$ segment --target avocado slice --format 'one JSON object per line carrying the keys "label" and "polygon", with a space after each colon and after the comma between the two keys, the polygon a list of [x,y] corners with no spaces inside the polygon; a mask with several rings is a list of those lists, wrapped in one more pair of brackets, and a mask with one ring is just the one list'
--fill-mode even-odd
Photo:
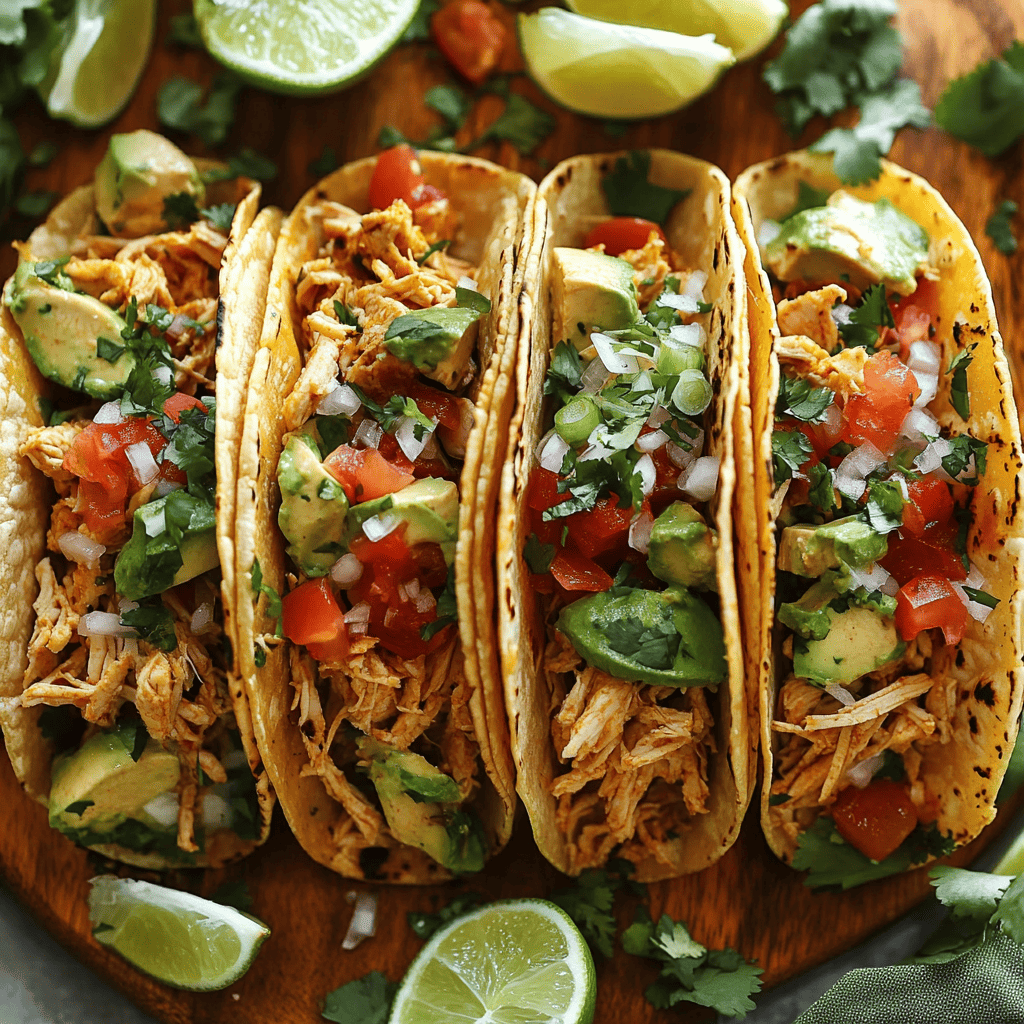
{"label": "avocado slice", "polygon": [[714,530],[708,527],[699,512],[685,502],[677,501],[670,505],[655,519],[649,541],[648,567],[655,576],[666,582],[696,589],[717,590],[715,576],[717,539]]}
{"label": "avocado slice", "polygon": [[777,562],[779,569],[805,577],[817,577],[829,569],[837,569],[844,565],[853,568],[862,568],[885,556],[888,548],[886,536],[877,532],[865,521],[852,515],[820,526],[792,526],[784,528],[780,540]]}
{"label": "avocado slice", "polygon": [[183,193],[194,210],[205,200],[205,187],[194,163],[170,141],[156,133],[143,129],[134,132],[112,136],[105,155],[96,168],[94,182],[97,212],[113,236],[134,238],[166,230],[165,199]]}
{"label": "avocado slice", "polygon": [[889,290],[905,296],[913,293],[917,286],[917,275],[928,266],[929,237],[924,229],[884,197],[873,203],[861,200],[839,189],[829,197],[825,205],[800,211],[784,221],[778,234],[766,247],[766,264],[779,280],[838,280],[843,276],[861,290],[880,282]]}
{"label": "avocado slice", "polygon": [[580,249],[556,247],[553,251],[552,298],[553,322],[553,341],[570,341],[580,352],[589,347],[591,331],[624,329],[639,321],[639,310],[632,267],[626,260]]}
{"label": "avocado slice", "polygon": [[348,548],[344,542],[349,503],[342,485],[326,471],[320,459],[315,440],[306,433],[295,433],[288,436],[277,465],[277,476],[282,498],[278,516],[278,523],[288,543],[287,552],[299,569],[309,577],[319,577],[328,573],[332,566]]}
{"label": "avocado slice", "polygon": [[450,390],[454,388],[466,373],[477,334],[477,323],[483,314],[479,310],[466,307],[436,307],[412,311],[396,318],[389,326],[383,343],[389,352],[398,358],[411,363],[425,376],[437,381]]}
{"label": "avocado slice", "polygon": [[727,672],[722,625],[712,610],[698,597],[683,587],[673,586],[662,592],[618,586],[607,592],[590,594],[563,608],[555,627],[566,636],[587,663],[623,680],[666,686],[716,685],[726,678]]}
{"label": "avocado slice", "polygon": [[136,762],[132,756],[132,742],[124,737],[120,728],[96,732],[77,750],[59,756],[53,761],[49,799],[49,820],[51,827],[70,834],[88,830],[95,833],[111,832],[128,818],[140,820],[152,828],[155,822],[141,809],[158,795],[175,790],[180,772],[178,757],[150,737]]}
{"label": "avocado slice", "polygon": [[868,606],[852,606],[840,613],[828,607],[825,612],[830,621],[825,638],[794,642],[793,672],[796,676],[821,685],[850,682],[899,658],[906,651],[906,644],[899,638],[892,618],[880,615]]}
{"label": "avocado slice", "polygon": [[[101,399],[109,399],[120,395],[135,364],[135,358],[123,348],[122,333],[127,324],[117,312],[90,295],[52,284],[36,274],[37,268],[53,268],[53,263],[21,262],[5,289],[3,299],[21,330],[31,357],[41,373],[55,382]],[[47,273],[59,282],[62,277]]]}
{"label": "avocado slice", "polygon": [[397,749],[368,737],[361,737],[357,745],[358,756],[369,761],[368,774],[375,787],[391,832],[401,842],[421,849],[443,866],[456,873],[468,873],[482,870],[486,858],[487,844],[478,820],[473,813],[459,807],[460,795],[457,783],[417,753]]}
{"label": "avocado slice", "polygon": [[420,479],[389,495],[354,505],[349,509],[345,537],[345,548],[349,546],[353,538],[361,534],[364,522],[371,517],[384,514],[396,517],[406,525],[405,540],[410,547],[419,543],[438,543],[448,566],[454,563],[459,524],[459,498],[457,485],[452,481],[431,477]]}
{"label": "avocado slice", "polygon": [[213,506],[183,490],[178,490],[140,507],[134,514],[132,536],[121,550],[115,563],[115,582],[118,593],[129,600],[136,601],[155,595],[219,566],[215,527],[215,511]]}

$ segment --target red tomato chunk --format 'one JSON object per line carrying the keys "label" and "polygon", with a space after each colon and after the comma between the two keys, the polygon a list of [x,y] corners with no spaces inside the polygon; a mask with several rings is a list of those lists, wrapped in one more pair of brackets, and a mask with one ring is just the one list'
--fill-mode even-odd
{"label": "red tomato chunk", "polygon": [[832,815],[838,832],[847,842],[873,861],[881,861],[894,852],[916,827],[917,817],[914,805],[902,784],[888,780],[877,780],[862,789],[852,785],[842,791],[832,808]]}
{"label": "red tomato chunk", "polygon": [[646,245],[652,232],[666,243],[665,235],[659,225],[651,221],[635,217],[616,217],[595,226],[587,235],[584,241],[584,247],[591,248],[604,243],[606,255],[617,256],[628,250],[639,249]]}
{"label": "red tomato chunk", "polygon": [[933,573],[918,576],[902,587],[897,595],[897,609],[895,615],[895,625],[902,639],[909,641],[916,637],[921,631],[937,627],[942,629],[945,644],[958,644],[966,630],[967,608],[947,578]]}
{"label": "red tomato chunk", "polygon": [[431,19],[431,30],[439,48],[455,69],[471,82],[480,85],[497,66],[500,60],[506,37],[506,28],[487,5],[477,0],[455,0],[435,12]]}

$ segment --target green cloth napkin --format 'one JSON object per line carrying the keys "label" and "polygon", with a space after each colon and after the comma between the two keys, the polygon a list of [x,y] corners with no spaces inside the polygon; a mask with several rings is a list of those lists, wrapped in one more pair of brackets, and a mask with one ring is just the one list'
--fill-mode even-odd
{"label": "green cloth napkin", "polygon": [[883,968],[858,969],[847,974],[800,1016],[793,1024],[1024,1024],[1024,948],[1003,935],[998,935],[947,963],[900,965]]}

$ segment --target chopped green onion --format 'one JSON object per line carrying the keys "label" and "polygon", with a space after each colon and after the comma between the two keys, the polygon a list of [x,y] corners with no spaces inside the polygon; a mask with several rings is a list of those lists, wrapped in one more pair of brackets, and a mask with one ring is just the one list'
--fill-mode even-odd
{"label": "chopped green onion", "polygon": [[971,601],[993,609],[1000,603],[1000,599],[984,591],[964,585],[962,585],[962,589]]}
{"label": "chopped green onion", "polygon": [[669,337],[665,337],[657,354],[657,369],[659,373],[674,374],[689,370],[702,371],[704,362],[703,353],[699,347],[683,342],[676,341]]}
{"label": "chopped green onion", "polygon": [[672,394],[671,402],[683,415],[692,416],[702,413],[709,405],[713,394],[711,384],[699,369],[686,369],[681,372]]}
{"label": "chopped green onion", "polygon": [[592,399],[582,395],[575,398],[555,413],[555,429],[565,442],[573,446],[584,444],[601,421],[600,414]]}

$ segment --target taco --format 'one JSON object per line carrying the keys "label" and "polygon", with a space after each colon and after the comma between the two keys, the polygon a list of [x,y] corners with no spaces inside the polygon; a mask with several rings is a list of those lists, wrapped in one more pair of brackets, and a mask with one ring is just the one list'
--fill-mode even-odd
{"label": "taco", "polygon": [[964,226],[928,182],[888,162],[876,182],[853,188],[839,182],[828,157],[799,152],[747,169],[735,183],[736,220],[748,247],[751,340],[759,453],[756,482],[763,607],[762,745],[765,770],[761,812],[764,832],[775,854],[795,868],[810,869],[807,885],[848,887],[924,863],[973,839],[995,815],[994,799],[1014,743],[1021,706],[1021,570],[1023,523],[1019,506],[1020,432],[991,293],[979,256]]}
{"label": "taco", "polygon": [[637,879],[648,881],[700,870],[720,857],[735,839],[752,790],[756,761],[753,692],[747,693],[733,547],[733,526],[754,516],[737,502],[736,472],[752,474],[749,448],[736,449],[735,432],[750,420],[745,360],[741,245],[730,220],[728,181],[717,168],[685,155],[656,151],[571,158],[552,170],[538,190],[551,215],[530,340],[518,363],[519,405],[512,426],[501,497],[498,562],[500,646],[519,793],[529,813],[539,849],[558,869],[571,874],[606,863],[612,855],[634,862]]}
{"label": "taco", "polygon": [[403,145],[338,169],[308,192],[287,219],[275,254],[262,343],[252,375],[241,454],[236,536],[241,658],[259,747],[290,826],[313,859],[346,876],[417,884],[478,870],[509,838],[515,799],[493,629],[493,582],[479,553],[494,545],[495,452],[484,448],[485,429],[502,362],[518,333],[517,295],[522,290],[530,239],[526,213],[536,187],[524,176],[473,158],[415,152]]}
{"label": "taco", "polygon": [[0,718],[12,767],[28,794],[48,806],[50,824],[77,842],[112,858],[148,868],[220,865],[247,853],[268,834],[272,800],[243,702],[232,701],[230,650],[223,642],[234,590],[220,573],[231,534],[243,387],[253,360],[280,213],[268,209],[257,216],[260,186],[211,162],[194,162],[160,135],[140,131],[113,137],[93,182],[68,195],[18,250],[18,269],[5,286],[0,314],[0,416],[3,421],[0,504],[5,536],[0,603],[4,609]]}

